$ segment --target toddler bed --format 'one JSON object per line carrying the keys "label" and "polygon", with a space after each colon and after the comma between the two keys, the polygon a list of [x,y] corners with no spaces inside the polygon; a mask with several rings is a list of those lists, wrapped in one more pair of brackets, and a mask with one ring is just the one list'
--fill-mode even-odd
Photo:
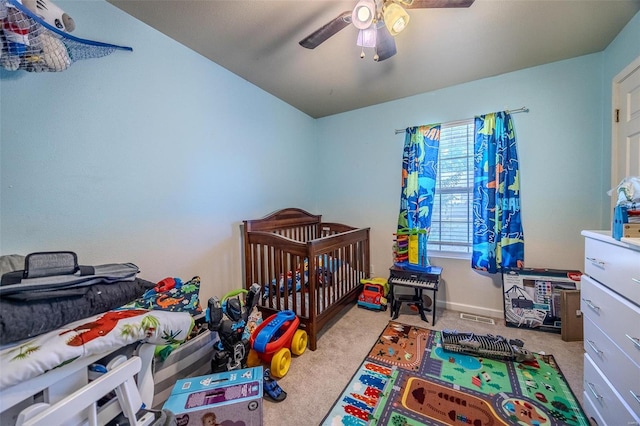
{"label": "toddler bed", "polygon": [[[64,327],[22,342],[12,347],[0,351],[0,391],[3,396],[0,400],[1,425],[15,424],[18,414],[24,409],[38,402],[54,404],[76,390],[86,385],[92,376],[99,377],[109,359],[139,342],[141,346],[136,349],[136,354],[142,359],[142,370],[138,375],[138,385],[146,407],[151,407],[154,394],[154,385],[151,368],[156,346],[185,340],[193,323],[191,315],[185,312],[173,312],[137,309],[125,309],[110,311],[69,324]],[[106,401],[99,414],[99,424],[105,424],[119,414],[122,409],[114,402]]]}
{"label": "toddler bed", "polygon": [[[2,344],[0,348],[0,424],[13,425],[20,411],[36,402],[54,403],[87,384],[92,376],[96,376],[109,359],[119,354],[137,354],[142,359],[142,368],[138,375],[138,384],[146,407],[152,408],[154,396],[153,366],[158,349],[178,345],[189,337],[194,324],[194,316],[202,314],[198,297],[200,282],[199,276],[183,284],[179,279],[166,279],[157,284],[136,278],[134,273],[127,281],[95,284],[81,288],[81,293],[56,297],[53,292],[46,297],[43,292],[34,300],[0,296],[0,328]],[[100,410],[99,423],[103,424],[119,414],[120,408],[116,400],[107,402]],[[20,326],[7,314],[12,314],[29,327]],[[58,322],[71,319],[60,327]],[[37,332],[28,331],[32,326]],[[89,366],[98,368],[96,373]]]}
{"label": "toddler bed", "polygon": [[247,290],[254,282],[261,286],[263,296],[258,306],[265,317],[282,310],[291,310],[296,313],[309,337],[309,348],[314,351],[317,347],[318,334],[328,322],[348,304],[355,302],[361,289],[360,280],[369,277],[370,265],[369,228],[359,228],[337,223],[323,223],[320,215],[314,215],[298,208],[287,208],[275,212],[261,219],[243,221],[245,284]]}

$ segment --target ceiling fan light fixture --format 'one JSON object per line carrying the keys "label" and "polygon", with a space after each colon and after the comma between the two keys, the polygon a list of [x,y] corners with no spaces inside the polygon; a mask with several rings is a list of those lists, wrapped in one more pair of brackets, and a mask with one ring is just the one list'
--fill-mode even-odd
{"label": "ceiling fan light fixture", "polygon": [[359,30],[357,40],[357,46],[365,47],[370,48],[375,48],[377,41],[377,33],[378,33],[377,29],[372,26],[372,27],[363,30]]}
{"label": "ceiling fan light fixture", "polygon": [[352,22],[354,26],[360,30],[363,30],[371,26],[371,22],[372,23],[375,16],[375,3],[371,0],[360,0],[356,5],[352,13]]}
{"label": "ceiling fan light fixture", "polygon": [[395,39],[393,38],[384,24],[380,23],[377,27],[376,50],[376,55],[374,59],[377,63],[385,60],[393,56],[397,53]]}
{"label": "ceiling fan light fixture", "polygon": [[385,24],[391,35],[395,36],[405,29],[409,21],[410,17],[408,13],[399,5],[392,2],[388,2],[385,6],[383,15]]}

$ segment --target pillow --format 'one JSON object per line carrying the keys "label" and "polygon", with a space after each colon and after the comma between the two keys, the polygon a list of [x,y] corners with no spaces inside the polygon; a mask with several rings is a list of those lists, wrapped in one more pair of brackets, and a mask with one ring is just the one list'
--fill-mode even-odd
{"label": "pillow", "polygon": [[[178,312],[187,312],[194,316],[203,312],[199,300],[200,277],[196,276],[189,281],[184,283],[178,278],[169,279],[165,278],[155,288],[147,290],[141,297],[121,307],[121,309],[147,309]],[[166,285],[169,281],[173,285]]]}

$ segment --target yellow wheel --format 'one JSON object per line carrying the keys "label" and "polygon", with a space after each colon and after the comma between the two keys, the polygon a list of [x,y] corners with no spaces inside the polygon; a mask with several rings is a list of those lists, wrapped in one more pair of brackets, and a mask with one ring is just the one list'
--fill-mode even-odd
{"label": "yellow wheel", "polygon": [[285,376],[290,366],[291,360],[291,354],[290,350],[286,348],[282,348],[276,352],[271,361],[271,375],[277,378],[281,378]]}
{"label": "yellow wheel", "polygon": [[308,336],[306,331],[298,329],[295,333],[292,340],[291,346],[291,350],[293,354],[298,356],[304,353],[306,349],[308,341]]}
{"label": "yellow wheel", "polygon": [[255,367],[261,365],[261,360],[258,353],[255,350],[251,349],[248,354],[247,356],[247,360],[246,361],[247,367]]}

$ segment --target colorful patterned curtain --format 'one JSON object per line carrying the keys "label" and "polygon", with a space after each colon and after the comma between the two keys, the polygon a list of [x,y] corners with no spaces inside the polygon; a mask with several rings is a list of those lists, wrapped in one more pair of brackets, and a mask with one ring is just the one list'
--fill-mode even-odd
{"label": "colorful patterned curtain", "polygon": [[402,186],[398,230],[409,229],[421,229],[427,231],[427,236],[431,223],[432,209],[434,198],[440,136],[440,124],[435,125],[414,127],[406,129],[404,149],[403,153]]}
{"label": "colorful patterned curtain", "polygon": [[511,116],[508,112],[499,112],[475,117],[475,147],[473,217],[473,245],[472,268],[496,273],[502,268],[520,268],[524,266],[524,238],[521,220],[519,170],[515,132]]}

